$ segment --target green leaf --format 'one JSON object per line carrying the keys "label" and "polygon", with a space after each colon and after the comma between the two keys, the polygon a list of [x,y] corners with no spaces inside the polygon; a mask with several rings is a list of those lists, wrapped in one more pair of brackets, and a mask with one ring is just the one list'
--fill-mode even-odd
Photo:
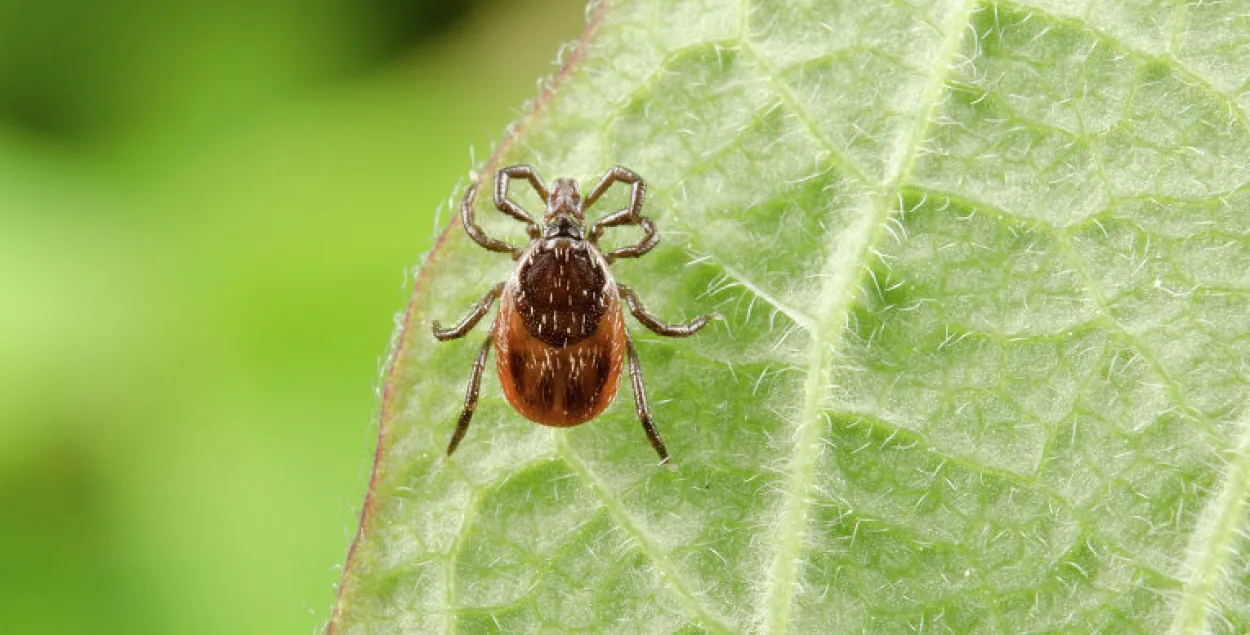
{"label": "green leaf", "polygon": [[[529,162],[547,176],[594,180],[614,163],[629,166],[649,179],[648,209],[665,239],[651,255],[613,267],[661,317],[675,321],[718,309],[728,320],[688,340],[660,339],[631,322],[660,429],[680,469],[660,469],[638,423],[627,386],[599,420],[567,431],[534,426],[508,408],[491,374],[468,436],[452,461],[440,463],[485,326],[465,341],[435,343],[430,321],[454,321],[510,269],[508,258],[477,249],[454,221],[423,266],[387,378],[374,480],[332,622],[333,633],[619,632],[624,633],[1245,632],[1250,629],[1250,550],[1245,541],[1250,473],[1250,126],[1250,18],[1243,2],[949,1],[736,2],[636,0],[600,5],[567,67],[483,170]],[[524,233],[478,200],[489,231],[520,243]],[[613,230],[615,245],[637,238],[635,230]],[[619,187],[599,211],[624,203]]]}

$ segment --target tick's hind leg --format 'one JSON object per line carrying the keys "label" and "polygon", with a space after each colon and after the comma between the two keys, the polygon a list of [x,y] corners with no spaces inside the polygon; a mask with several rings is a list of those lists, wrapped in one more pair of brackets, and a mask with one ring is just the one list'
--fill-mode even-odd
{"label": "tick's hind leg", "polygon": [[685,324],[671,325],[665,324],[647,310],[638,296],[631,288],[625,285],[618,285],[621,297],[625,300],[633,316],[641,323],[656,334],[668,337],[687,337],[694,334],[704,327],[708,322],[714,319],[724,319],[718,312],[698,317]]}
{"label": "tick's hind leg", "polygon": [[668,463],[669,455],[661,438],[653,423],[644,385],[640,365],[632,339],[626,332],[626,339],[629,370],[636,407],[636,412],[643,426],[645,432],[651,444],[659,456],[661,464]]}
{"label": "tick's hind leg", "polygon": [[446,453],[450,457],[454,452],[466,433],[471,419],[476,409],[482,376],[484,372],[489,351],[493,341],[493,336],[488,336],[476,357],[471,373],[463,410],[458,421],[456,428],[449,442]]}
{"label": "tick's hind leg", "polygon": [[500,295],[506,283],[499,283],[486,293],[466,316],[455,326],[444,329],[438,321],[433,321],[433,335],[440,341],[455,339],[465,336],[481,319],[489,310],[491,306]]}

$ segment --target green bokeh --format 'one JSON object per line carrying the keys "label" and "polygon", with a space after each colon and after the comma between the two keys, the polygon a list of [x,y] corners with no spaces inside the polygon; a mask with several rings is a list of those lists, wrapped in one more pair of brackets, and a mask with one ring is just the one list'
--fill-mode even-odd
{"label": "green bokeh", "polygon": [[101,5],[77,1],[0,0],[0,563],[0,629],[7,633],[311,633],[327,618],[341,562],[355,525],[374,441],[375,386],[395,313],[405,305],[405,273],[430,244],[438,210],[471,166],[471,148],[482,158],[551,66],[559,42],[575,38],[583,22],[582,3],[571,0],[484,3],[451,24],[410,9],[404,30],[382,18],[394,2],[161,3],[137,0]]}

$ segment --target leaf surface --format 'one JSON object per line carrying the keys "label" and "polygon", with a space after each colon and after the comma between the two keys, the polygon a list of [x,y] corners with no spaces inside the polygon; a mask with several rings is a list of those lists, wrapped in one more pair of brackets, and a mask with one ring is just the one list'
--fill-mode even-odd
{"label": "leaf surface", "polygon": [[[545,176],[593,181],[617,163],[649,179],[648,209],[664,240],[649,256],[614,265],[615,274],[669,322],[719,310],[728,320],[688,340],[660,339],[631,321],[659,427],[680,469],[658,469],[625,386],[604,416],[577,429],[553,430],[530,424],[509,408],[490,372],[471,429],[453,460],[440,463],[485,326],[463,341],[436,343],[430,321],[452,322],[510,270],[508,258],[477,249],[454,221],[423,266],[388,372],[373,483],[330,629],[337,633],[434,633],[1245,632],[1250,629],[1250,550],[1245,543],[1250,471],[1250,309],[1250,17],[1244,3],[1068,1],[808,2],[619,1],[594,9],[587,34],[559,77],[484,169],[529,162]],[[521,243],[525,235],[480,199],[477,207],[490,233]],[[601,214],[625,204],[622,186],[597,205]],[[638,239],[634,230],[611,230],[612,246]]]}

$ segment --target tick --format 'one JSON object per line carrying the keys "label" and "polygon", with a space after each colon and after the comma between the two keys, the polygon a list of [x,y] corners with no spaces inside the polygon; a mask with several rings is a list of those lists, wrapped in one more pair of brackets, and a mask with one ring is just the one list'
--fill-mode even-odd
{"label": "tick", "polygon": [[[494,204],[500,212],[525,224],[530,241],[525,249],[487,236],[474,219],[475,182],[466,190],[459,210],[467,235],[486,250],[510,254],[516,264],[507,280],[492,287],[459,323],[449,328],[433,323],[434,336],[442,342],[466,336],[499,299],[501,309],[473,364],[462,413],[446,450],[449,457],[465,436],[477,404],[481,381],[492,346],[496,352],[496,368],[506,399],[518,412],[539,425],[570,428],[588,422],[604,410],[614,398],[624,362],[628,361],[637,414],[651,444],[664,463],[670,458],[651,416],[637,353],[624,323],[622,301],[638,321],[661,337],[688,337],[720,314],[703,315],[685,324],[667,325],[649,312],[632,289],[615,281],[608,267],[617,259],[642,257],[660,241],[655,223],[641,214],[646,191],[644,179],[620,165],[608,171],[583,201],[576,180],[558,178],[550,191],[531,166],[517,165],[498,170],[494,184]],[[629,206],[602,216],[584,231],[586,210],[617,182],[631,186]],[[507,196],[510,179],[526,179],[547,207],[541,224]],[[636,244],[603,253],[598,244],[606,228],[638,224],[645,234]]]}

